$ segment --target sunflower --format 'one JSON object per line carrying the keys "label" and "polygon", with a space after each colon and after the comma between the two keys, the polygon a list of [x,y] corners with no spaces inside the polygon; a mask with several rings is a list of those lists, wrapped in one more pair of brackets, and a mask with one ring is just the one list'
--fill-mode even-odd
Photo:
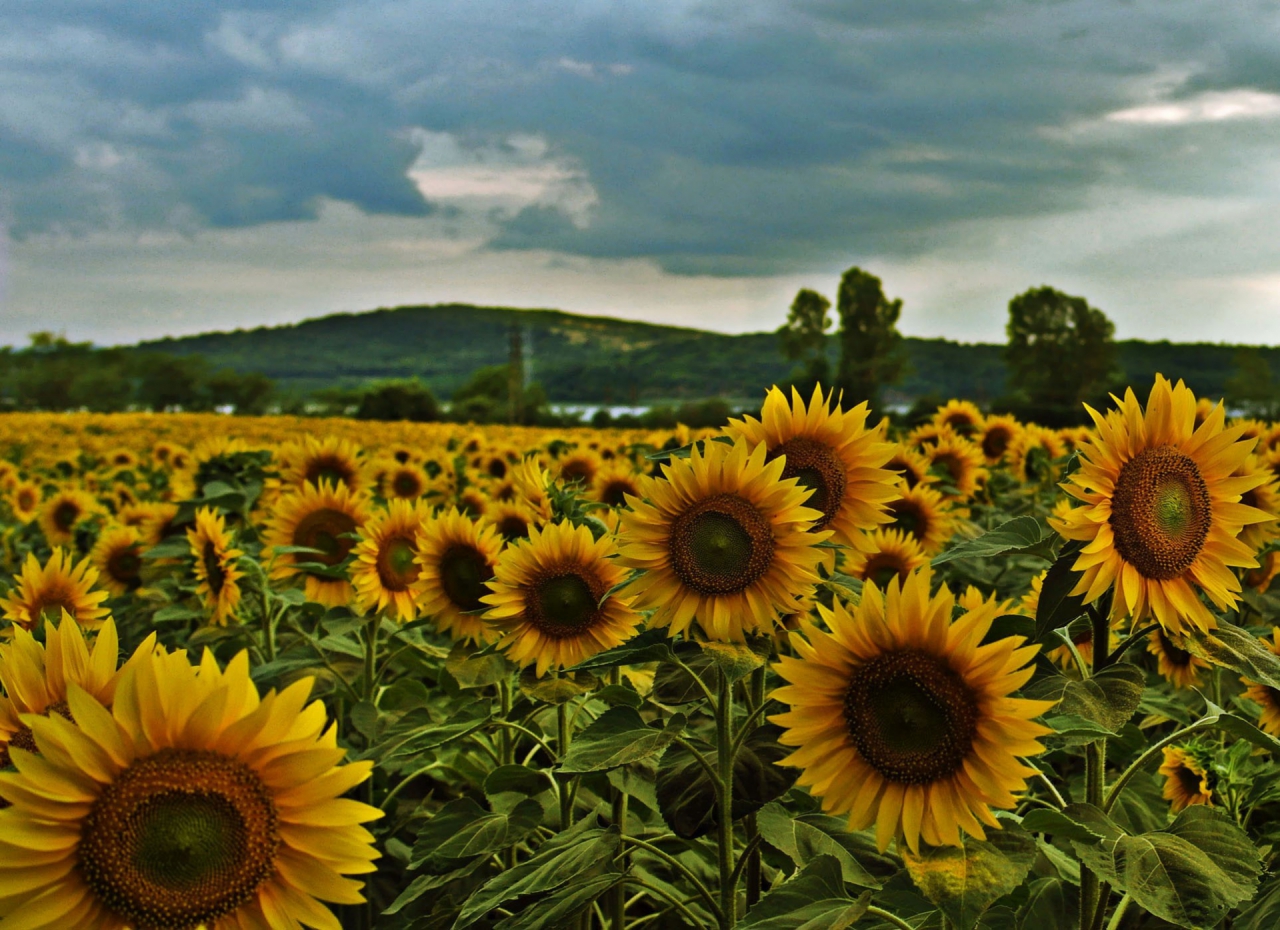
{"label": "sunflower", "polygon": [[1259,555],[1259,566],[1245,572],[1243,582],[1261,593],[1266,593],[1275,577],[1280,571],[1280,551],[1271,550]]}
{"label": "sunflower", "polygon": [[1039,648],[1014,635],[983,644],[998,609],[990,601],[953,619],[954,598],[945,587],[930,596],[931,574],[927,568],[890,582],[885,593],[873,583],[865,584],[860,604],[851,610],[838,600],[830,610],[820,604],[818,611],[830,633],[807,621],[790,637],[798,658],[783,657],[774,667],[787,684],[771,695],[792,709],[770,719],[786,728],[779,742],[797,749],[781,762],[804,770],[797,781],[819,796],[827,813],[849,814],[849,829],[857,832],[875,823],[877,844],[882,851],[896,835],[915,852],[921,840],[930,845],[960,845],[962,830],[982,840],[986,827],[1000,828],[989,808],[1012,808],[1033,771],[1017,758],[1044,752],[1038,739],[1052,731],[1031,721],[1054,703],[1009,697],[1033,676],[1029,664]]}
{"label": "sunflower", "polygon": [[350,581],[318,570],[311,571],[294,567],[303,563],[318,563],[331,570],[341,565],[355,546],[353,536],[370,516],[369,508],[363,497],[350,491],[347,486],[324,481],[318,486],[306,481],[301,489],[281,495],[267,524],[263,542],[265,547],[305,546],[320,551],[315,553],[285,553],[274,556],[270,576],[274,579],[285,579],[302,572],[305,577],[305,599],[330,607],[346,606],[354,595]]}
{"label": "sunflower", "polygon": [[805,505],[821,512],[821,518],[814,523],[813,530],[831,529],[834,542],[852,545],[860,533],[889,521],[885,505],[898,496],[894,473],[883,467],[893,454],[893,447],[866,428],[867,406],[865,402],[845,412],[833,404],[816,385],[807,407],[799,392],[793,387],[790,402],[776,386],[768,392],[758,420],[750,416],[730,421],[726,431],[731,436],[745,438],[749,446],[764,445],[768,460],[784,458],[783,479],[796,478],[802,487],[812,491]]}
{"label": "sunflower", "polygon": [[611,507],[625,507],[627,496],[640,497],[640,476],[625,460],[609,466],[601,468],[596,474],[592,487],[592,498]]}
{"label": "sunflower", "polygon": [[539,525],[543,522],[538,519],[526,504],[514,502],[497,502],[492,505],[486,513],[484,520],[495,528],[506,542],[528,537],[531,527]]}
{"label": "sunflower", "polygon": [[1252,454],[1234,473],[1233,477],[1251,476],[1257,474],[1264,475],[1264,483],[1241,494],[1240,503],[1268,514],[1273,519],[1244,526],[1238,539],[1252,550],[1260,550],[1270,542],[1280,536],[1280,521],[1275,518],[1280,515],[1280,480]]}
{"label": "sunflower", "polygon": [[431,480],[425,471],[417,465],[407,463],[396,465],[388,470],[382,482],[383,494],[387,499],[398,498],[411,500],[423,496],[431,486]]}
{"label": "sunflower", "polygon": [[[1258,725],[1262,730],[1274,736],[1280,736],[1280,689],[1257,683],[1245,678],[1240,679],[1247,686],[1245,696],[1260,705],[1261,709]],[[1272,640],[1261,639],[1263,646],[1274,654],[1280,655],[1280,628],[1274,628]]]}
{"label": "sunflower", "polygon": [[555,463],[557,480],[565,484],[577,482],[590,487],[602,466],[602,462],[598,454],[587,448],[579,448],[563,454]]}
{"label": "sunflower", "polygon": [[956,604],[961,610],[969,611],[983,609],[990,607],[995,609],[997,616],[1005,615],[1014,612],[1015,608],[1012,600],[1000,600],[998,594],[994,591],[989,595],[983,595],[980,589],[970,583],[956,599]]}
{"label": "sunflower", "polygon": [[115,597],[121,597],[141,586],[142,552],[143,546],[140,533],[136,528],[113,523],[102,531],[88,557],[92,565],[97,569],[103,586]]}
{"label": "sunflower", "polygon": [[1270,429],[1269,424],[1256,419],[1242,418],[1237,418],[1230,421],[1229,427],[1241,429],[1240,440],[1252,442],[1251,451],[1256,450]]}
{"label": "sunflower", "polygon": [[646,570],[625,589],[637,609],[655,609],[649,621],[657,627],[668,627],[672,635],[686,631],[695,618],[702,631],[714,640],[743,642],[746,630],[769,632],[777,614],[789,612],[796,599],[808,593],[819,579],[815,566],[824,561],[824,550],[816,547],[830,532],[810,532],[810,527],[822,514],[803,505],[810,492],[795,479],[782,479],[784,459],[767,460],[763,442],[750,451],[744,438],[732,444],[709,441],[693,448],[688,458],[675,458],[662,466],[663,479],[643,478],[644,501],[633,499],[632,509],[621,511],[620,561],[628,567]]}
{"label": "sunflower", "polygon": [[1135,624],[1150,614],[1169,632],[1179,633],[1190,627],[1207,630],[1217,626],[1213,615],[1195,593],[1201,589],[1221,610],[1236,605],[1241,585],[1229,567],[1257,567],[1252,551],[1236,538],[1244,526],[1270,519],[1266,513],[1238,503],[1241,494],[1262,484],[1266,476],[1230,477],[1249,455],[1252,443],[1238,440],[1238,430],[1224,428],[1224,413],[1220,404],[1198,429],[1193,429],[1195,398],[1180,380],[1175,388],[1158,374],[1144,413],[1130,388],[1120,407],[1104,416],[1085,406],[1097,425],[1097,437],[1081,449],[1081,466],[1062,486],[1082,503],[1054,525],[1064,537],[1087,543],[1072,568],[1083,575],[1073,591],[1091,604],[1114,585],[1111,612],[1113,621],[1131,615]]}
{"label": "sunflower", "polygon": [[939,493],[926,485],[917,485],[913,488],[899,488],[900,497],[888,504],[888,512],[892,520],[889,528],[898,530],[915,540],[925,554],[930,556],[939,553],[956,531],[956,513]]}
{"label": "sunflower", "polygon": [[8,501],[11,513],[16,523],[20,525],[26,525],[36,518],[39,512],[42,495],[40,484],[33,480],[27,480],[16,483],[8,495]]}
{"label": "sunflower", "polygon": [[535,456],[529,456],[512,469],[512,479],[519,497],[544,521],[552,519],[552,506],[547,491],[551,480]]}
{"label": "sunflower", "polygon": [[51,496],[41,505],[38,516],[39,525],[50,547],[69,546],[74,543],[76,526],[101,509],[96,499],[91,495],[83,491],[74,489],[61,489]]}
{"label": "sunflower", "polygon": [[[68,686],[73,683],[106,707],[112,704],[118,674],[118,639],[114,621],[108,618],[98,632],[91,652],[86,644],[79,625],[65,611],[58,626],[46,625],[46,644],[41,643],[25,630],[16,629],[12,643],[0,647],[0,680],[6,696],[0,696],[0,769],[10,768],[9,746],[36,752],[30,728],[22,719],[22,715],[55,713],[68,717],[67,697]],[[155,634],[151,634],[134,655],[142,654],[154,648]]]}
{"label": "sunflower", "polygon": [[1165,779],[1162,796],[1170,802],[1172,811],[1177,813],[1192,805],[1209,805],[1213,803],[1213,791],[1211,787],[1207,759],[1203,750],[1191,745],[1167,747],[1163,748],[1163,761],[1158,771]]}
{"label": "sunflower", "polygon": [[848,554],[845,572],[850,575],[883,587],[894,577],[905,579],[913,570],[928,563],[929,559],[912,535],[897,529],[879,529],[860,542],[859,547]]}
{"label": "sunflower", "polygon": [[226,529],[224,518],[212,507],[202,507],[196,512],[194,528],[188,529],[186,535],[195,563],[195,574],[198,581],[197,593],[210,613],[210,623],[225,626],[234,616],[241,598],[241,591],[238,582],[243,573],[236,567],[236,560],[243,555],[242,551],[231,546],[232,540]]}
{"label": "sunflower", "polygon": [[484,608],[481,598],[490,592],[485,583],[494,577],[494,568],[503,545],[501,536],[494,526],[474,522],[455,508],[429,518],[422,529],[415,558],[418,574],[412,590],[422,615],[432,617],[438,630],[449,633],[453,638],[476,643],[493,639],[477,612]]}
{"label": "sunflower", "polygon": [[482,518],[486,513],[490,504],[490,499],[481,489],[475,486],[468,486],[458,496],[457,509],[474,518]]}
{"label": "sunflower", "polygon": [[975,493],[988,474],[981,450],[973,443],[949,431],[938,437],[937,442],[926,447],[924,453],[933,471],[943,475],[944,481],[948,482],[955,492],[944,495],[949,499],[966,500]]}
{"label": "sunflower", "polygon": [[[1194,428],[1197,429],[1205,422],[1214,411],[1216,405],[1214,401],[1207,397],[1202,397],[1196,401],[1194,417]],[[1219,399],[1218,404],[1223,403]]]}
{"label": "sunflower", "polygon": [[0,597],[0,606],[4,611],[4,618],[24,629],[31,630],[42,620],[58,619],[64,609],[80,625],[90,628],[98,626],[109,611],[99,605],[110,596],[106,590],[93,590],[99,574],[86,557],[72,567],[71,557],[65,549],[56,548],[43,568],[33,553],[28,553],[22,569],[7,597]]}
{"label": "sunflower", "polygon": [[175,522],[181,507],[174,503],[157,502],[148,504],[139,504],[138,508],[147,508],[146,514],[142,517],[138,527],[144,541],[148,546],[156,544],[163,540],[184,533],[183,527]]}
{"label": "sunflower", "polygon": [[970,401],[951,399],[944,405],[938,408],[931,420],[932,424],[941,428],[949,429],[968,439],[981,430],[985,419],[978,407]]}
{"label": "sunflower", "polygon": [[1083,426],[1060,428],[1057,434],[1065,449],[1069,452],[1074,452],[1093,438],[1093,432],[1089,427]]}
{"label": "sunflower", "polygon": [[[1092,667],[1094,651],[1094,636],[1092,625],[1086,622],[1078,622],[1071,625],[1068,631],[1072,645],[1086,667]],[[1064,644],[1049,650],[1046,654],[1049,659],[1065,670],[1078,670],[1075,657],[1070,647]],[[1114,636],[1109,636],[1109,647],[1114,644]]]}
{"label": "sunflower", "polygon": [[1031,424],[1024,427],[1014,439],[1008,449],[1010,467],[1015,476],[1023,483],[1046,485],[1057,478],[1060,470],[1052,463],[1066,454],[1066,448],[1056,432]]}
{"label": "sunflower", "polygon": [[357,492],[363,490],[364,484],[358,447],[347,440],[332,435],[323,439],[307,436],[302,442],[289,444],[280,450],[280,481],[284,488],[299,488],[307,482],[318,485],[322,480],[345,485],[350,491]]}
{"label": "sunflower", "polygon": [[588,528],[563,522],[532,530],[529,539],[509,546],[499,557],[493,580],[488,583],[493,592],[480,599],[493,607],[484,615],[487,622],[503,633],[498,645],[519,665],[535,664],[537,675],[575,665],[593,655],[621,644],[633,636],[641,620],[626,597],[606,594],[624,579],[627,573],[612,558],[617,552],[611,536],[595,540]]}
{"label": "sunflower", "polygon": [[994,466],[1003,461],[1009,449],[1022,430],[1022,426],[1015,417],[1005,415],[992,415],[984,419],[981,427],[973,439],[980,449],[987,464]]}
{"label": "sunflower", "polygon": [[923,451],[926,446],[937,443],[945,434],[955,435],[951,430],[930,422],[916,427],[908,433],[904,443],[910,447]]}
{"label": "sunflower", "polygon": [[937,476],[930,473],[930,462],[924,455],[900,442],[895,448],[890,458],[885,465],[885,469],[895,473],[899,482],[912,489],[918,485],[938,482]]}
{"label": "sunflower", "polygon": [[360,530],[359,540],[354,550],[356,558],[350,569],[351,581],[355,589],[355,606],[361,613],[384,612],[402,622],[412,621],[418,615],[411,586],[418,580],[420,569],[416,561],[420,536],[430,512],[423,502],[396,499],[389,502],[388,509],[371,517]]}
{"label": "sunflower", "polygon": [[370,872],[378,856],[371,834],[359,824],[381,817],[380,810],[341,796],[370,777],[372,762],[339,765],[345,754],[319,700],[308,704],[309,678],[260,698],[243,651],[222,672],[209,652],[197,668],[181,653],[158,650],[141,656],[121,674],[110,711],[79,685],[69,684],[67,702],[74,724],[59,715],[24,717],[41,755],[12,750],[15,772],[0,774],[0,794],[13,805],[0,813],[0,835],[8,854],[0,858],[0,915],[27,928],[197,928],[338,927],[338,921],[322,901],[353,905],[363,901],[358,882],[343,875]]}

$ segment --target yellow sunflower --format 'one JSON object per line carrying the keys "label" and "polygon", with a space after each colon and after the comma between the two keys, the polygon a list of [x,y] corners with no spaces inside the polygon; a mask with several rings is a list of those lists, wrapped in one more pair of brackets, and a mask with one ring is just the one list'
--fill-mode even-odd
{"label": "yellow sunflower", "polygon": [[455,508],[429,518],[422,529],[415,558],[418,574],[413,586],[413,593],[422,615],[432,617],[438,630],[449,633],[453,638],[474,643],[493,640],[493,636],[476,612],[484,608],[481,598],[490,592],[485,583],[494,577],[494,570],[503,541],[495,526],[474,522]]}
{"label": "yellow sunflower", "polygon": [[356,559],[349,572],[355,591],[355,606],[360,613],[383,612],[403,622],[411,621],[418,616],[412,586],[417,581],[420,569],[416,561],[420,536],[429,515],[427,507],[421,500],[413,501],[396,499],[389,502],[387,510],[371,517],[360,530],[360,538],[355,548]]}
{"label": "yellow sunflower", "polygon": [[588,448],[583,447],[566,452],[555,463],[557,480],[564,484],[577,482],[589,488],[603,465],[600,456]]}
{"label": "yellow sunflower", "polygon": [[1088,427],[1082,426],[1062,428],[1056,432],[1064,447],[1069,452],[1073,452],[1092,439],[1093,431]]}
{"label": "yellow sunflower", "polygon": [[546,490],[552,480],[535,456],[529,456],[512,469],[512,480],[519,496],[544,522],[552,518],[552,506]]}
{"label": "yellow sunflower", "polygon": [[914,488],[899,488],[900,497],[888,504],[888,513],[892,521],[889,528],[898,530],[915,540],[925,554],[931,556],[939,553],[956,532],[956,513],[940,493],[925,485],[917,484]]}
{"label": "yellow sunflower", "polygon": [[1157,657],[1157,668],[1160,674],[1176,688],[1187,689],[1195,687],[1199,682],[1200,670],[1210,667],[1208,663],[1184,649],[1180,648],[1174,640],[1161,629],[1156,629],[1148,638],[1147,652]]}
{"label": "yellow sunflower", "polygon": [[1256,456],[1251,455],[1232,476],[1238,477],[1262,474],[1265,482],[1241,494],[1240,503],[1266,513],[1273,519],[1248,525],[1243,528],[1239,538],[1249,548],[1256,551],[1261,549],[1274,539],[1280,537],[1280,521],[1275,518],[1280,515],[1280,481]]}
{"label": "yellow sunflower", "polygon": [[142,553],[143,547],[139,531],[132,527],[113,524],[104,529],[89,554],[89,560],[99,573],[101,584],[115,597],[120,597],[141,586]]}
{"label": "yellow sunflower", "polygon": [[928,563],[928,557],[916,541],[915,537],[897,529],[878,529],[861,542],[859,548],[849,553],[845,569],[847,574],[876,584],[883,588],[894,577],[904,579],[914,570]]}
{"label": "yellow sunflower", "polygon": [[966,500],[975,493],[988,474],[981,450],[973,443],[949,431],[939,436],[936,442],[925,447],[924,454],[934,471],[942,473],[944,479],[956,492],[944,495],[949,499]]}
{"label": "yellow sunflower", "polygon": [[1016,418],[1006,415],[992,415],[984,419],[982,426],[973,439],[980,449],[987,464],[993,466],[998,464],[1004,460],[1008,451],[1023,428]]}
{"label": "yellow sunflower", "polygon": [[347,486],[324,481],[318,486],[306,481],[301,489],[281,495],[268,522],[263,542],[265,547],[303,546],[320,551],[316,553],[285,553],[274,557],[271,572],[272,579],[290,578],[300,572],[304,573],[306,598],[329,608],[350,604],[353,594],[351,582],[346,579],[297,568],[301,563],[319,563],[329,568],[339,566],[356,546],[353,536],[371,515],[363,496],[351,492]]}
{"label": "yellow sunflower", "polygon": [[387,498],[415,499],[424,495],[430,488],[433,483],[425,471],[417,465],[407,463],[398,465],[388,470],[383,481],[383,496]]}
{"label": "yellow sunflower", "polygon": [[908,433],[905,442],[910,447],[923,451],[926,446],[936,443],[946,434],[957,435],[948,429],[930,422],[916,427]]}
{"label": "yellow sunflower", "polygon": [[675,634],[685,632],[694,620],[709,638],[724,641],[745,641],[745,631],[770,632],[775,618],[811,590],[818,580],[817,568],[826,550],[816,547],[830,532],[810,532],[810,527],[822,514],[803,505],[809,492],[794,479],[782,479],[784,459],[767,460],[763,442],[750,451],[741,437],[732,445],[711,440],[693,448],[688,458],[675,458],[662,466],[663,478],[644,477],[644,501],[632,498],[630,510],[621,511],[621,563],[645,571],[625,589],[637,609],[654,609],[650,622]]}
{"label": "yellow sunflower", "polygon": [[26,480],[17,482],[7,496],[11,513],[16,523],[20,525],[26,525],[36,518],[39,512],[42,495],[40,486],[35,480]]}
{"label": "yellow sunflower", "polygon": [[1038,739],[1052,731],[1032,720],[1054,704],[1009,697],[1032,677],[1030,662],[1039,648],[1016,636],[981,644],[998,612],[990,602],[953,620],[954,599],[945,586],[930,596],[930,571],[922,568],[901,582],[894,578],[884,593],[875,584],[866,583],[860,604],[852,610],[837,600],[833,610],[817,607],[830,633],[807,621],[790,637],[798,658],[783,657],[774,667],[787,684],[772,695],[792,709],[771,719],[786,729],[779,742],[796,749],[781,763],[804,769],[797,783],[810,788],[828,813],[848,813],[850,831],[875,826],[878,847],[883,851],[896,835],[915,852],[921,840],[933,846],[961,844],[960,830],[984,839],[985,827],[1000,828],[989,808],[1013,808],[1033,771],[1018,760],[1044,751]]}
{"label": "yellow sunflower", "polygon": [[728,422],[727,435],[745,438],[749,446],[764,445],[768,460],[784,458],[783,479],[796,478],[802,487],[812,491],[805,505],[822,513],[814,525],[815,530],[831,529],[834,542],[852,545],[860,533],[889,521],[885,505],[899,496],[894,473],[883,467],[893,454],[893,447],[866,426],[868,406],[864,403],[844,412],[816,385],[807,407],[799,392],[793,387],[790,402],[776,386],[768,392],[758,420],[750,416]]}
{"label": "yellow sunflower", "polygon": [[1056,432],[1032,424],[1024,427],[1009,446],[1008,455],[1011,470],[1021,482],[1044,485],[1058,478],[1059,468],[1052,463],[1066,454],[1065,446]]}
{"label": "yellow sunflower", "polygon": [[511,502],[499,502],[492,505],[486,513],[484,520],[496,529],[506,542],[529,537],[530,528],[543,524],[525,503]]}
{"label": "yellow sunflower", "polygon": [[1236,538],[1244,526],[1270,519],[1266,513],[1238,503],[1240,495],[1264,482],[1265,476],[1230,477],[1249,455],[1252,443],[1237,441],[1238,430],[1223,428],[1224,414],[1220,404],[1198,429],[1193,429],[1195,398],[1180,380],[1176,388],[1158,374],[1144,412],[1130,388],[1120,407],[1104,416],[1087,407],[1097,426],[1097,438],[1081,449],[1081,466],[1062,486],[1085,505],[1071,510],[1054,526],[1066,538],[1087,543],[1073,567],[1083,574],[1074,591],[1091,604],[1114,586],[1111,610],[1113,621],[1130,615],[1136,623],[1151,614],[1168,632],[1179,633],[1189,628],[1212,629],[1217,621],[1195,593],[1202,590],[1221,610],[1236,605],[1241,585],[1229,567],[1257,567],[1251,550]]}
{"label": "yellow sunflower", "polygon": [[1209,805],[1213,803],[1213,795],[1207,761],[1200,757],[1204,754],[1191,746],[1163,748],[1163,761],[1157,772],[1165,777],[1162,796],[1170,802],[1172,811],[1177,813],[1192,805]]}
{"label": "yellow sunflower", "polygon": [[1229,427],[1240,429],[1240,440],[1252,442],[1251,451],[1256,450],[1270,430],[1269,425],[1257,419],[1243,418],[1237,418],[1230,422]]}
{"label": "yellow sunflower", "polygon": [[359,448],[353,443],[338,436],[329,436],[322,439],[307,436],[301,442],[291,443],[282,448],[280,454],[280,481],[284,488],[299,488],[307,482],[318,485],[322,481],[345,485],[351,491],[358,492],[364,489],[364,478],[359,457]]}
{"label": "yellow sunflower", "polygon": [[493,592],[480,599],[493,607],[484,615],[486,621],[502,633],[499,645],[516,664],[534,664],[539,677],[551,669],[568,668],[595,654],[622,644],[634,635],[641,620],[627,597],[605,595],[627,575],[614,559],[616,547],[609,535],[595,541],[587,527],[562,522],[532,530],[529,539],[509,546],[499,557],[493,580],[488,583]]}
{"label": "yellow sunflower", "polygon": [[938,481],[937,476],[930,473],[930,462],[924,455],[900,442],[894,449],[892,455],[885,465],[885,469],[895,473],[899,482],[912,489],[921,484],[930,484]]}
{"label": "yellow sunflower", "polygon": [[25,715],[40,755],[12,749],[15,772],[0,773],[0,794],[12,805],[0,812],[1,916],[26,928],[109,930],[132,928],[197,928],[236,930],[296,927],[337,928],[338,921],[324,903],[361,904],[360,882],[344,876],[373,871],[378,856],[371,834],[360,824],[381,817],[381,811],[342,796],[371,776],[372,762],[339,765],[345,754],[319,700],[308,704],[311,679],[261,697],[250,677],[247,653],[239,653],[222,672],[209,652],[197,668],[185,656],[156,650],[131,663],[120,677],[111,710],[74,682],[68,685],[67,702],[73,723],[59,715]]}
{"label": "yellow sunflower", "polygon": [[[1258,725],[1262,730],[1274,736],[1280,736],[1280,690],[1242,677],[1241,682],[1246,685],[1245,696],[1259,705],[1261,709]],[[1272,640],[1261,639],[1263,646],[1276,655],[1280,655],[1280,628],[1274,628]]]}
{"label": "yellow sunflower", "polygon": [[[65,611],[58,626],[46,625],[46,643],[41,643],[25,630],[18,628],[11,643],[0,647],[0,680],[5,694],[0,697],[0,769],[10,768],[9,746],[32,752],[38,751],[30,728],[21,718],[27,714],[47,715],[53,713],[68,717],[67,696],[68,686],[73,684],[83,689],[104,706],[111,706],[119,673],[117,669],[119,643],[114,622],[109,617],[98,631],[91,651],[86,644],[79,625]],[[154,646],[155,634],[151,634],[134,655],[150,651]]]}
{"label": "yellow sunflower", "polygon": [[101,508],[96,499],[91,495],[83,491],[74,489],[62,489],[53,494],[41,505],[38,516],[39,525],[51,547],[64,546],[71,546],[75,539],[75,530],[78,525]]}
{"label": "yellow sunflower", "polygon": [[951,399],[944,405],[938,408],[931,421],[934,426],[948,429],[965,438],[970,438],[980,431],[984,423],[984,418],[978,407],[970,401]]}
{"label": "yellow sunflower", "polygon": [[0,597],[0,607],[4,612],[4,618],[24,629],[31,630],[42,620],[57,620],[65,609],[80,626],[95,628],[108,614],[108,610],[100,605],[110,594],[104,590],[93,590],[99,574],[87,557],[73,566],[67,550],[56,548],[45,565],[41,566],[33,553],[28,553],[22,569],[7,597]]}
{"label": "yellow sunflower", "polygon": [[232,546],[232,539],[226,528],[224,518],[212,507],[202,507],[197,511],[193,528],[187,530],[186,536],[195,562],[195,574],[198,581],[197,593],[210,613],[210,623],[225,626],[235,615],[242,593],[238,583],[243,574],[235,563],[244,553]]}
{"label": "yellow sunflower", "polygon": [[482,518],[486,513],[490,504],[489,498],[480,488],[473,485],[466,488],[458,495],[457,508],[464,513],[475,518]]}
{"label": "yellow sunflower", "polygon": [[1261,593],[1267,592],[1280,569],[1280,553],[1276,550],[1270,550],[1260,555],[1258,567],[1245,571],[1243,582]]}
{"label": "yellow sunflower", "polygon": [[627,495],[634,497],[640,497],[640,475],[624,460],[599,470],[594,479],[592,489],[592,498],[611,507],[625,507]]}

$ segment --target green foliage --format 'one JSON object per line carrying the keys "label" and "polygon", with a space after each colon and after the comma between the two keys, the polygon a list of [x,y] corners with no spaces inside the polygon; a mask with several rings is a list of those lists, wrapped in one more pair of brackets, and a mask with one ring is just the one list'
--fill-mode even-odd
{"label": "green foliage", "polygon": [[1016,889],[1028,873],[1038,853],[1035,840],[1016,823],[1005,821],[1001,830],[988,830],[986,841],[964,836],[962,845],[957,847],[922,847],[919,853],[903,852],[903,859],[912,878],[925,897],[937,905],[958,930],[973,930],[982,914],[1002,897]]}
{"label": "green foliage", "polygon": [[1032,288],[1009,302],[1008,341],[1005,357],[1008,366],[1010,386],[1037,407],[1077,409],[1081,402],[1098,402],[1119,377],[1114,344],[1114,326],[1101,310],[1091,307],[1084,298],[1069,296],[1050,287]]}
{"label": "green foliage", "polygon": [[416,380],[388,380],[369,385],[363,391],[354,414],[355,418],[367,420],[429,422],[440,419],[439,405],[435,397],[427,387]]}
{"label": "green foliage", "polygon": [[825,296],[806,288],[798,292],[790,308],[786,322],[777,330],[780,350],[788,360],[801,363],[793,381],[807,395],[816,384],[830,384],[830,366],[828,357],[826,332],[832,324],[829,314],[831,303]]}
{"label": "green foliage", "polygon": [[902,306],[902,299],[889,300],[884,293],[881,280],[857,267],[847,269],[842,277],[837,298],[837,308],[840,321],[839,335],[841,354],[836,384],[843,391],[846,404],[855,404],[865,400],[878,408],[882,388],[896,382],[902,374],[905,358],[902,348],[902,337],[896,327]]}
{"label": "green foliage", "polygon": [[1246,415],[1270,420],[1280,418],[1280,385],[1274,382],[1270,365],[1263,353],[1257,349],[1240,349],[1235,356],[1234,372],[1224,386],[1226,400],[1231,406],[1241,409]]}

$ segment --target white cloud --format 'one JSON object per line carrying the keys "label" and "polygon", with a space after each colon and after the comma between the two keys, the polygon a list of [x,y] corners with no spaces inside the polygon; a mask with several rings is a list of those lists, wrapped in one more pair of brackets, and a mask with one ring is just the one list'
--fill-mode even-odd
{"label": "white cloud", "polygon": [[1280,116],[1280,95],[1246,88],[1205,92],[1183,100],[1154,102],[1110,112],[1104,117],[1108,122],[1144,125],[1173,125],[1251,119],[1274,119]]}

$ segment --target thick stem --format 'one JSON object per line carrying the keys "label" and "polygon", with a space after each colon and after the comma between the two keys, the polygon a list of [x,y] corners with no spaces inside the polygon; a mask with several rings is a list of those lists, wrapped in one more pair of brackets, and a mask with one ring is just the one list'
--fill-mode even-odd
{"label": "thick stem", "polygon": [[[567,704],[562,702],[556,706],[558,739],[557,745],[560,759],[564,759],[570,747],[570,731]],[[567,830],[572,824],[572,798],[569,782],[562,779],[559,783],[560,814],[561,830]]]}
{"label": "thick stem", "polygon": [[[1103,806],[1105,790],[1105,740],[1098,740],[1085,746],[1086,770],[1086,802],[1100,808]],[[1095,676],[1109,664],[1110,624],[1106,612],[1093,605],[1089,611],[1092,623],[1093,671]],[[1082,865],[1080,889],[1080,930],[1093,930],[1094,915],[1097,909],[1101,891],[1097,875]]]}
{"label": "thick stem", "polygon": [[727,676],[722,673],[720,677],[716,706],[718,781],[717,801],[718,805],[718,858],[720,885],[721,930],[732,930],[736,924],[736,882],[734,878],[734,831],[732,815],[733,781],[733,690]]}
{"label": "thick stem", "polygon": [[[758,836],[758,821],[754,813],[745,818],[745,828],[748,851],[745,873],[746,877],[746,906],[748,910],[760,900],[762,889],[762,876],[760,844],[756,841]],[[764,701],[766,668],[762,667],[752,672],[750,680],[750,705],[753,715],[763,707]]]}
{"label": "thick stem", "polygon": [[[626,920],[626,890],[624,884],[620,883],[611,890],[608,904],[609,916],[611,930],[625,930]],[[628,795],[615,787],[612,808],[612,820],[625,839],[626,833],[626,824],[628,805]],[[626,846],[623,842],[619,847],[618,864],[621,871],[625,872],[627,868],[627,857]]]}
{"label": "thick stem", "polygon": [[381,616],[376,614],[370,617],[365,629],[365,643],[363,696],[365,700],[373,702],[376,685],[376,663],[378,634]]}

